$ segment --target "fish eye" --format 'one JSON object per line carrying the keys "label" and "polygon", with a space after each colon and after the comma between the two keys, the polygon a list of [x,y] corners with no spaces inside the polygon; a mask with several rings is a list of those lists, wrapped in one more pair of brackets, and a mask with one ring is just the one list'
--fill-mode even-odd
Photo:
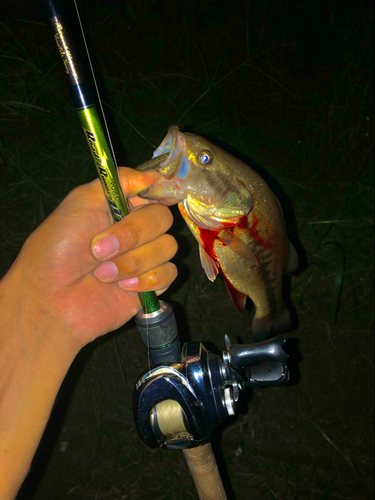
{"label": "fish eye", "polygon": [[201,163],[203,165],[209,165],[213,163],[214,157],[213,153],[211,151],[207,150],[203,150],[198,154],[197,158],[200,164]]}

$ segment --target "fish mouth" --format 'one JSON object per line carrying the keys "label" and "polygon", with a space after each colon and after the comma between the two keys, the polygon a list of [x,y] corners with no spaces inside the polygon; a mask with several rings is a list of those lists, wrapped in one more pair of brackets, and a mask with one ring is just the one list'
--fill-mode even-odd
{"label": "fish mouth", "polygon": [[184,152],[185,146],[185,140],[182,133],[179,130],[177,125],[170,126],[167,134],[161,144],[154,152],[152,159],[138,166],[137,170],[143,171],[150,170],[154,170],[162,174],[165,179],[171,179],[179,170]]}

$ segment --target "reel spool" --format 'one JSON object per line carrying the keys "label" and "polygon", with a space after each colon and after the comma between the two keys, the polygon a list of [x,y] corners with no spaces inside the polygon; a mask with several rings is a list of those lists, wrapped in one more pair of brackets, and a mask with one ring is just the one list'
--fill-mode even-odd
{"label": "reel spool", "polygon": [[189,428],[186,415],[179,403],[173,400],[164,400],[152,408],[150,415],[150,420],[151,426],[155,435],[160,435],[164,441],[181,440],[190,440],[194,438],[189,430]]}

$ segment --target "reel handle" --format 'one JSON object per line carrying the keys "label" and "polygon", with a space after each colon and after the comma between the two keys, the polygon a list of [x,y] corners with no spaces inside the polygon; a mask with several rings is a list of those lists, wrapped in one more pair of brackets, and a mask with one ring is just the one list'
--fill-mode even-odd
{"label": "reel handle", "polygon": [[227,500],[227,498],[218,469],[215,457],[212,448],[211,443],[208,443],[195,448],[184,449],[183,452],[196,487],[200,500]]}

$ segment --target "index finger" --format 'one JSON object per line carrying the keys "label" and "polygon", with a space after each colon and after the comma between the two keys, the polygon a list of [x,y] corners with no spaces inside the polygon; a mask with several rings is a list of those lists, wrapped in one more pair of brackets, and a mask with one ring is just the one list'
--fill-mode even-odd
{"label": "index finger", "polygon": [[[93,239],[91,245],[93,255],[100,260],[111,258],[115,255],[119,255],[132,249],[151,241],[167,231],[171,226],[174,218],[168,208],[160,204],[156,204],[153,208],[145,206],[141,211],[133,211],[123,219],[116,224],[110,226],[96,235]],[[152,185],[156,180],[160,178],[160,174],[156,172],[140,172],[123,166],[119,171],[120,180],[124,193],[127,198],[132,198],[132,202],[137,200],[137,194]],[[138,199],[137,205],[147,203],[147,200]]]}
{"label": "index finger", "polygon": [[[83,185],[77,187],[73,189],[61,204],[73,203],[79,207],[83,207],[89,211],[94,210],[97,218],[103,216],[108,223],[107,218],[108,205],[99,179],[95,180]],[[143,190],[149,187],[159,178],[161,174],[152,171],[146,172],[137,171],[127,167],[120,167],[118,172],[122,189],[126,198],[133,198],[132,206],[136,206],[142,204],[146,204],[148,201],[135,196]]]}
{"label": "index finger", "polygon": [[161,176],[161,174],[157,172],[153,171],[147,171],[143,172],[139,171],[126,167],[119,167],[118,173],[120,178],[120,182],[126,197],[133,197],[156,182]]}

